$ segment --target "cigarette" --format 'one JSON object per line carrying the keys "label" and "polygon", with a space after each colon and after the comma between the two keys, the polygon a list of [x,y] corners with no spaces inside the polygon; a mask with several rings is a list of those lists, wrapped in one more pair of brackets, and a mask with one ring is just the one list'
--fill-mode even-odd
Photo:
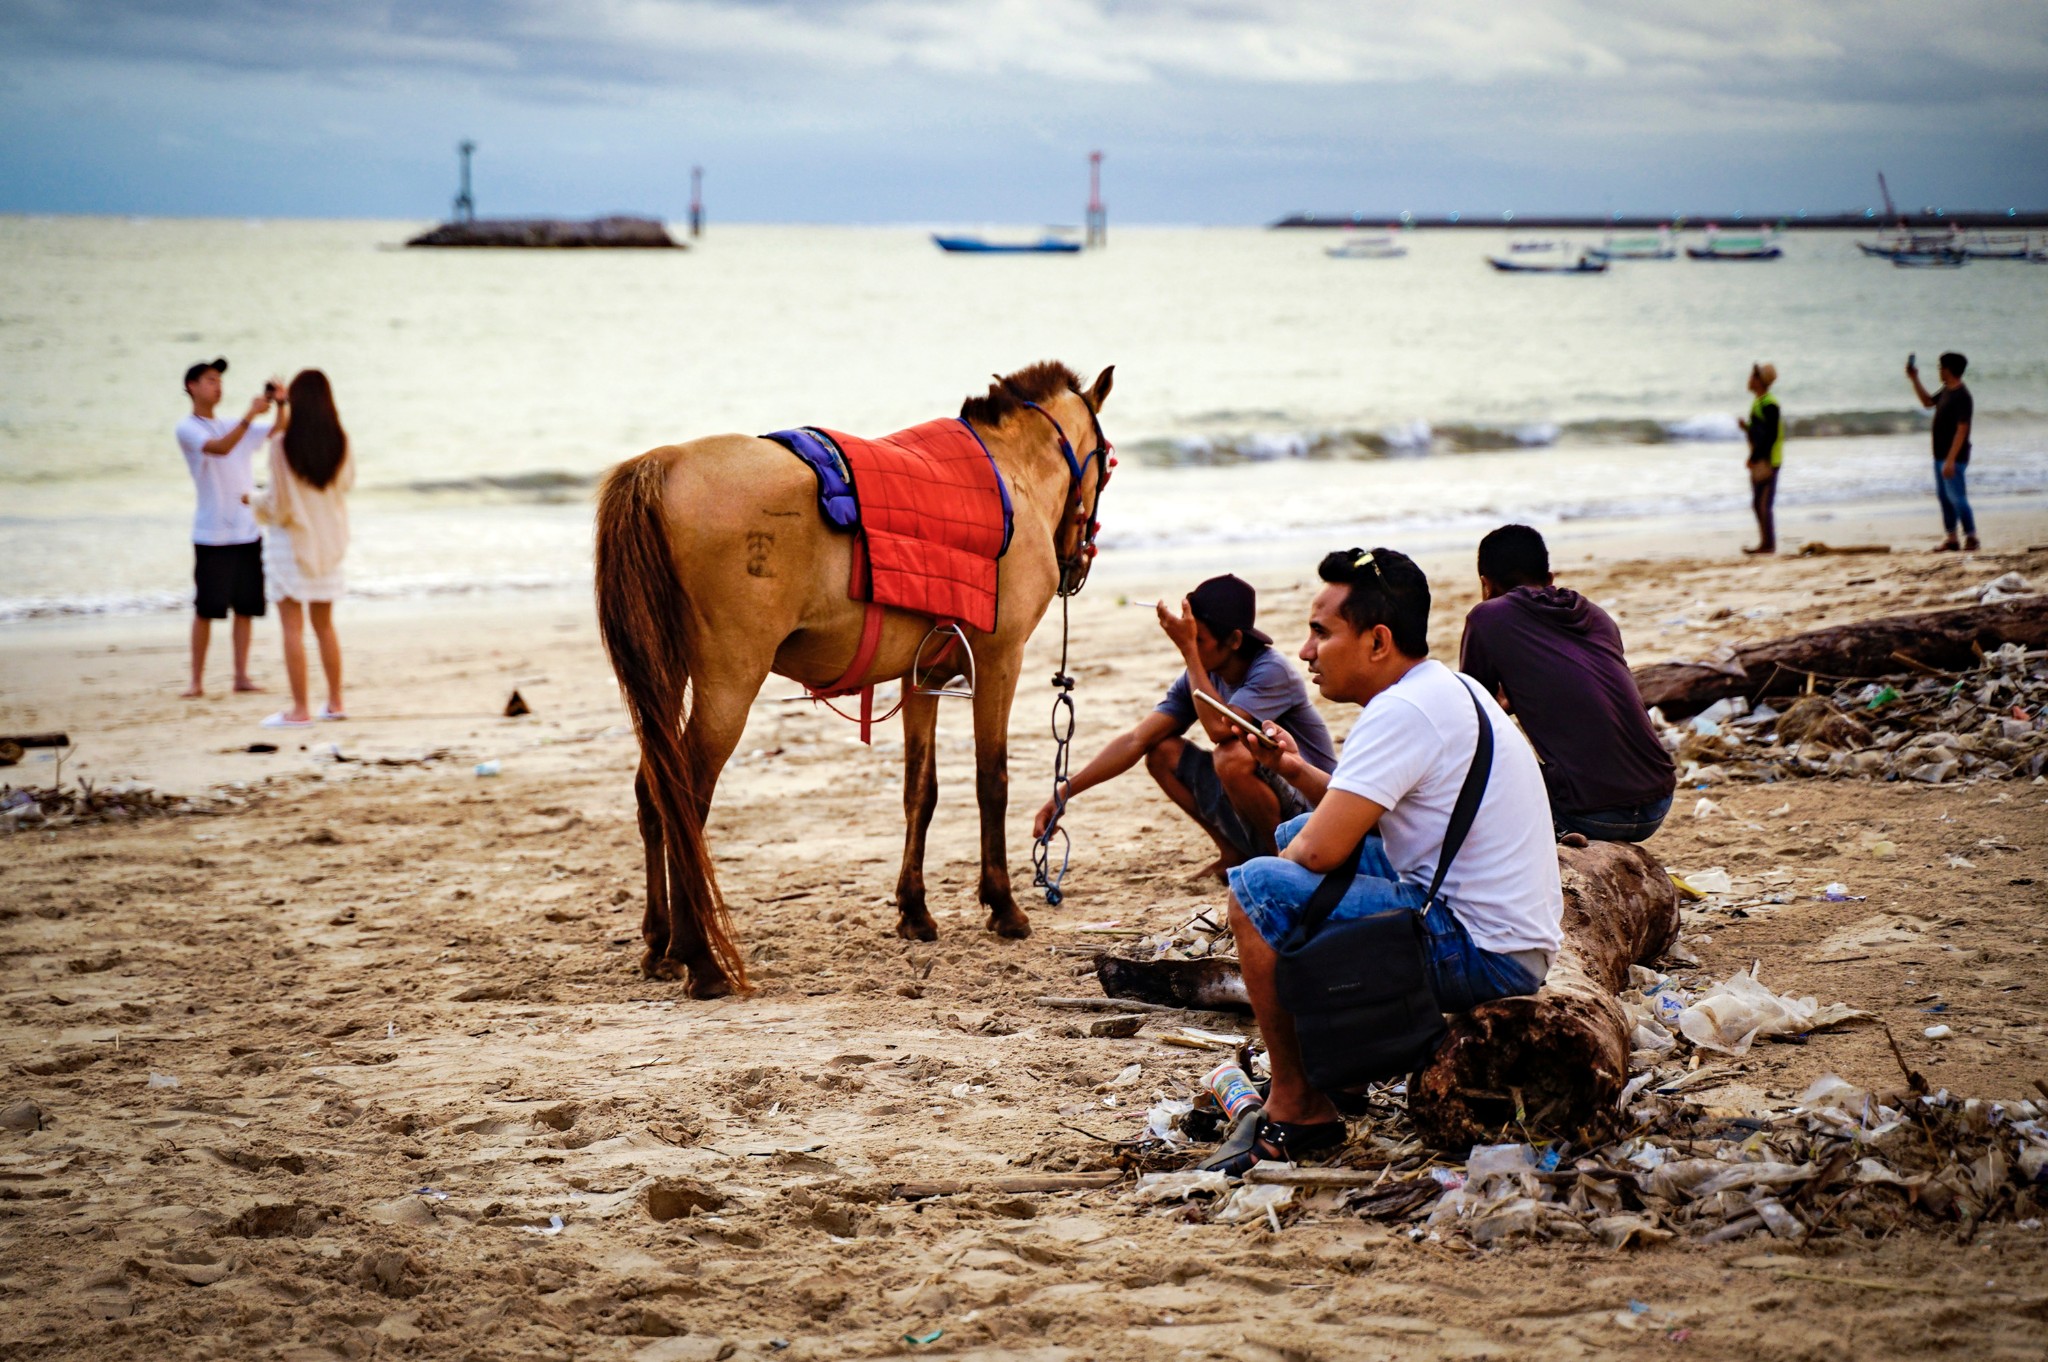
{"label": "cigarette", "polygon": [[1130,600],[1126,603],[1133,607],[1139,607],[1149,609],[1156,609],[1157,603],[1152,601]]}

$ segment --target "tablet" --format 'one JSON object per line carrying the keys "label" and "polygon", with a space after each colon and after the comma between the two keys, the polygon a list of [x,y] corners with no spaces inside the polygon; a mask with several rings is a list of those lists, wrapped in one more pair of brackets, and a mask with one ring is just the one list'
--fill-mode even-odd
{"label": "tablet", "polygon": [[1240,732],[1268,748],[1276,748],[1280,745],[1266,736],[1261,729],[1246,718],[1203,691],[1190,688],[1190,692],[1196,702],[1209,709],[1217,717],[1230,724]]}

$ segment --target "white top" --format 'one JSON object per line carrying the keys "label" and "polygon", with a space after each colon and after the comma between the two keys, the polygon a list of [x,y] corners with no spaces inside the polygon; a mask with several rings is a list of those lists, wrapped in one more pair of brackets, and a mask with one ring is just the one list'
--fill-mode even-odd
{"label": "white top", "polygon": [[253,424],[227,455],[209,455],[201,446],[231,432],[238,422],[218,417],[201,417],[192,413],[179,422],[175,433],[197,491],[197,506],[193,526],[193,543],[203,545],[241,544],[257,541],[261,535],[253,510],[241,498],[254,490],[253,455],[270,432],[270,424]]}
{"label": "white top", "polygon": [[[1399,682],[1370,701],[1350,731],[1329,786],[1362,797],[1387,809],[1378,825],[1389,861],[1402,881],[1426,887],[1433,880],[1449,818],[1474,756],[1477,732],[1471,695],[1481,687],[1430,659],[1413,667]],[[1489,782],[1472,828],[1439,890],[1476,945],[1491,952],[1556,951],[1561,944],[1562,893],[1549,802],[1538,762],[1527,740],[1492,699],[1482,693],[1478,698],[1493,728],[1494,752]]]}

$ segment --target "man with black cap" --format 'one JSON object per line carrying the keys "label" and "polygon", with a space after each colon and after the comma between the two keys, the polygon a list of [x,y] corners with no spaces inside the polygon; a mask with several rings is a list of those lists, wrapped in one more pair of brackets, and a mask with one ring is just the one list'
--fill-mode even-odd
{"label": "man with black cap", "polygon": [[176,437],[195,485],[197,501],[193,530],[195,553],[195,616],[191,631],[190,685],[183,694],[188,699],[203,696],[203,675],[212,622],[234,613],[233,638],[234,690],[259,691],[247,669],[253,619],[265,614],[265,590],[261,554],[261,534],[248,500],[254,487],[252,455],[269,435],[270,426],[254,422],[273,405],[270,387],[253,399],[246,414],[234,424],[214,415],[222,395],[221,377],[229,365],[223,357],[190,366],[184,384],[193,409],[176,427]]}
{"label": "man with black cap", "polygon": [[[1328,729],[1311,702],[1300,673],[1270,647],[1271,639],[1257,628],[1255,588],[1232,574],[1204,580],[1173,612],[1163,600],[1155,607],[1161,628],[1183,657],[1184,668],[1157,707],[1133,728],[1115,738],[1065,784],[1066,801],[1125,772],[1141,760],[1164,792],[1211,836],[1220,856],[1206,871],[1217,876],[1254,855],[1274,855],[1277,824],[1311,808],[1297,788],[1261,765],[1244,745],[1269,721],[1290,734],[1304,761],[1324,773],[1336,767],[1336,756]],[[1033,836],[1041,836],[1057,815],[1059,800],[1054,798],[1038,812]],[[1243,717],[1241,726],[1194,699],[1197,693]],[[1214,747],[1205,748],[1180,736],[1197,722]]]}

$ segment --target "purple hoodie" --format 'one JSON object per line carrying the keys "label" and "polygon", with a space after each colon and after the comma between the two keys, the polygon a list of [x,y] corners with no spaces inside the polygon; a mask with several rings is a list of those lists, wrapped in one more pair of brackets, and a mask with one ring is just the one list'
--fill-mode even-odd
{"label": "purple hoodie", "polygon": [[1504,699],[1543,761],[1543,774],[1553,803],[1569,814],[1649,804],[1674,793],[1675,767],[1658,740],[1626,662],[1618,628],[1603,609],[1567,588],[1524,586],[1479,604],[1468,615],[1461,650],[1461,670]]}

